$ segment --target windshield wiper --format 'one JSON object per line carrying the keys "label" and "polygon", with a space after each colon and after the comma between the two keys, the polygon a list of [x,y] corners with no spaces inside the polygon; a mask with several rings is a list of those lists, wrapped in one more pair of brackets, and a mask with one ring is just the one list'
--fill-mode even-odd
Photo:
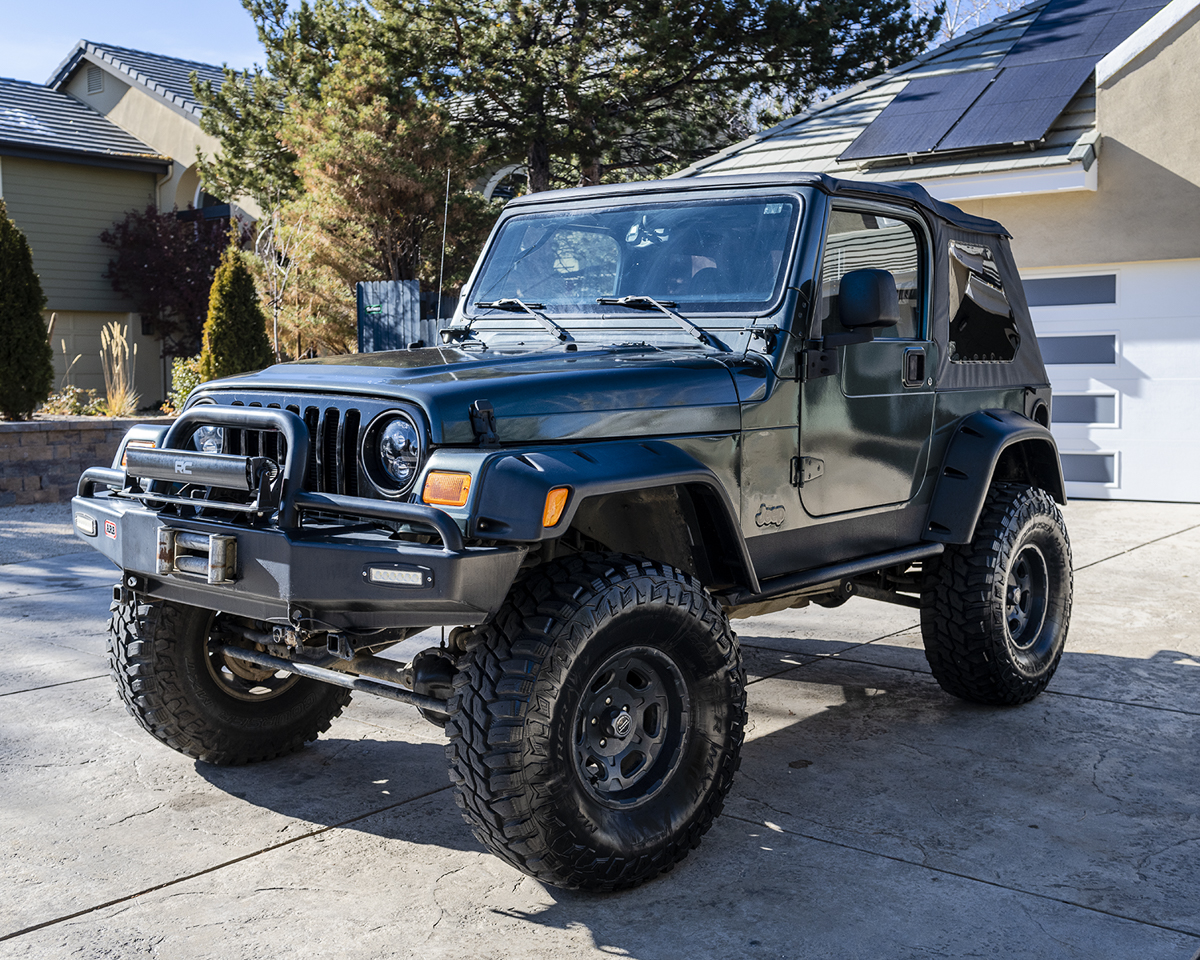
{"label": "windshield wiper", "polygon": [[549,332],[556,336],[561,342],[574,342],[574,338],[567,330],[539,311],[544,308],[544,304],[535,302],[528,303],[516,298],[503,298],[493,301],[479,301],[474,303],[474,307],[486,309],[498,309],[513,312],[524,312],[533,318]]}
{"label": "windshield wiper", "polygon": [[597,303],[605,305],[617,305],[637,309],[656,309],[672,319],[687,332],[703,344],[716,348],[724,352],[732,352],[729,346],[712,334],[673,310],[678,305],[673,301],[660,300],[644,295],[628,295],[621,297],[605,297],[597,298]]}

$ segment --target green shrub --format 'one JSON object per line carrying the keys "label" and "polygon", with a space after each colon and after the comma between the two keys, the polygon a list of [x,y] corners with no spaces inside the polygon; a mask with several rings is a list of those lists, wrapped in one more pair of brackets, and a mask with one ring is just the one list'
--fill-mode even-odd
{"label": "green shrub", "polygon": [[26,419],[50,394],[53,382],[52,350],[48,340],[46,324],[41,315],[46,299],[33,266],[31,251],[26,238],[7,215],[4,203],[0,199],[0,414],[9,419]]}
{"label": "green shrub", "polygon": [[206,381],[260,369],[274,363],[274,357],[266,331],[266,320],[259,303],[253,279],[239,251],[232,243],[226,250],[214,277],[210,293],[208,316],[204,325],[200,370],[201,378]]}
{"label": "green shrub", "polygon": [[162,412],[173,416],[181,412],[190,393],[204,381],[201,372],[201,354],[190,358],[175,358],[172,363],[171,372],[171,387],[167,399],[162,406]]}

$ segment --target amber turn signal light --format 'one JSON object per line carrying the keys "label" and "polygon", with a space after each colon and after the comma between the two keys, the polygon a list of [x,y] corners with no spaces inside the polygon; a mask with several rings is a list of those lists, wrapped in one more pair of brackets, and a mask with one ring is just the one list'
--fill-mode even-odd
{"label": "amber turn signal light", "polygon": [[557,524],[561,518],[569,495],[570,487],[556,487],[549,491],[546,498],[543,516],[543,527],[551,527]]}
{"label": "amber turn signal light", "polygon": [[433,471],[428,474],[423,490],[422,499],[424,503],[459,507],[464,505],[467,501],[471,484],[471,475],[465,473]]}
{"label": "amber turn signal light", "polygon": [[147,440],[141,440],[135,439],[129,441],[122,456],[121,465],[123,467],[127,466],[127,452],[129,448],[142,448],[153,449],[157,446],[153,441]]}

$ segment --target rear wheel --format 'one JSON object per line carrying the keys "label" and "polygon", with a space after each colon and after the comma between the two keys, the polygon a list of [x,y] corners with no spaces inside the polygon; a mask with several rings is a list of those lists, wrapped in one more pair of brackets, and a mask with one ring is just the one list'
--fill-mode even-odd
{"label": "rear wheel", "polygon": [[517,584],[493,621],[470,636],[450,704],[448,759],[460,806],[478,838],[502,859],[541,880],[558,886],[610,890],[635,885],[673,867],[698,843],[720,811],[738,765],[745,724],[744,681],[737,644],[722,610],[694,578],[673,568],[632,557],[585,555],[545,565]]}
{"label": "rear wheel", "polygon": [[204,609],[164,601],[142,602],[131,600],[113,602],[109,626],[108,651],[111,671],[128,712],[154,737],[189,757],[215,764],[236,764],[268,759],[296,751],[325,731],[351,699],[348,690],[290,674],[266,669],[216,652],[212,641],[220,631],[219,615]]}
{"label": "rear wheel", "polygon": [[942,689],[963,699],[986,704],[1019,704],[1033,699],[1048,685],[1059,663],[1067,637],[1072,601],[1071,549],[1062,515],[1054,500],[1043,490],[1011,483],[992,484],[971,544],[950,546],[927,573],[922,594],[921,623],[927,660]]}

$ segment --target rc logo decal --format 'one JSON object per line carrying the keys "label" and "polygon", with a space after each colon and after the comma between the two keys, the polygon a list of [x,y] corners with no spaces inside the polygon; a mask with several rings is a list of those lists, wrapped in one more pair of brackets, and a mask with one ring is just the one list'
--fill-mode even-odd
{"label": "rc logo decal", "polygon": [[176,459],[174,465],[175,469],[175,473],[185,475],[191,475],[192,473],[191,467],[193,462],[194,461],[182,459]]}
{"label": "rc logo decal", "polygon": [[771,506],[763,503],[755,516],[755,522],[757,526],[761,528],[768,527],[778,527],[783,524],[785,517],[785,508],[782,504]]}
{"label": "rc logo decal", "polygon": [[106,537],[116,540],[117,536],[117,528],[115,522],[111,520],[104,520],[104,530]]}

